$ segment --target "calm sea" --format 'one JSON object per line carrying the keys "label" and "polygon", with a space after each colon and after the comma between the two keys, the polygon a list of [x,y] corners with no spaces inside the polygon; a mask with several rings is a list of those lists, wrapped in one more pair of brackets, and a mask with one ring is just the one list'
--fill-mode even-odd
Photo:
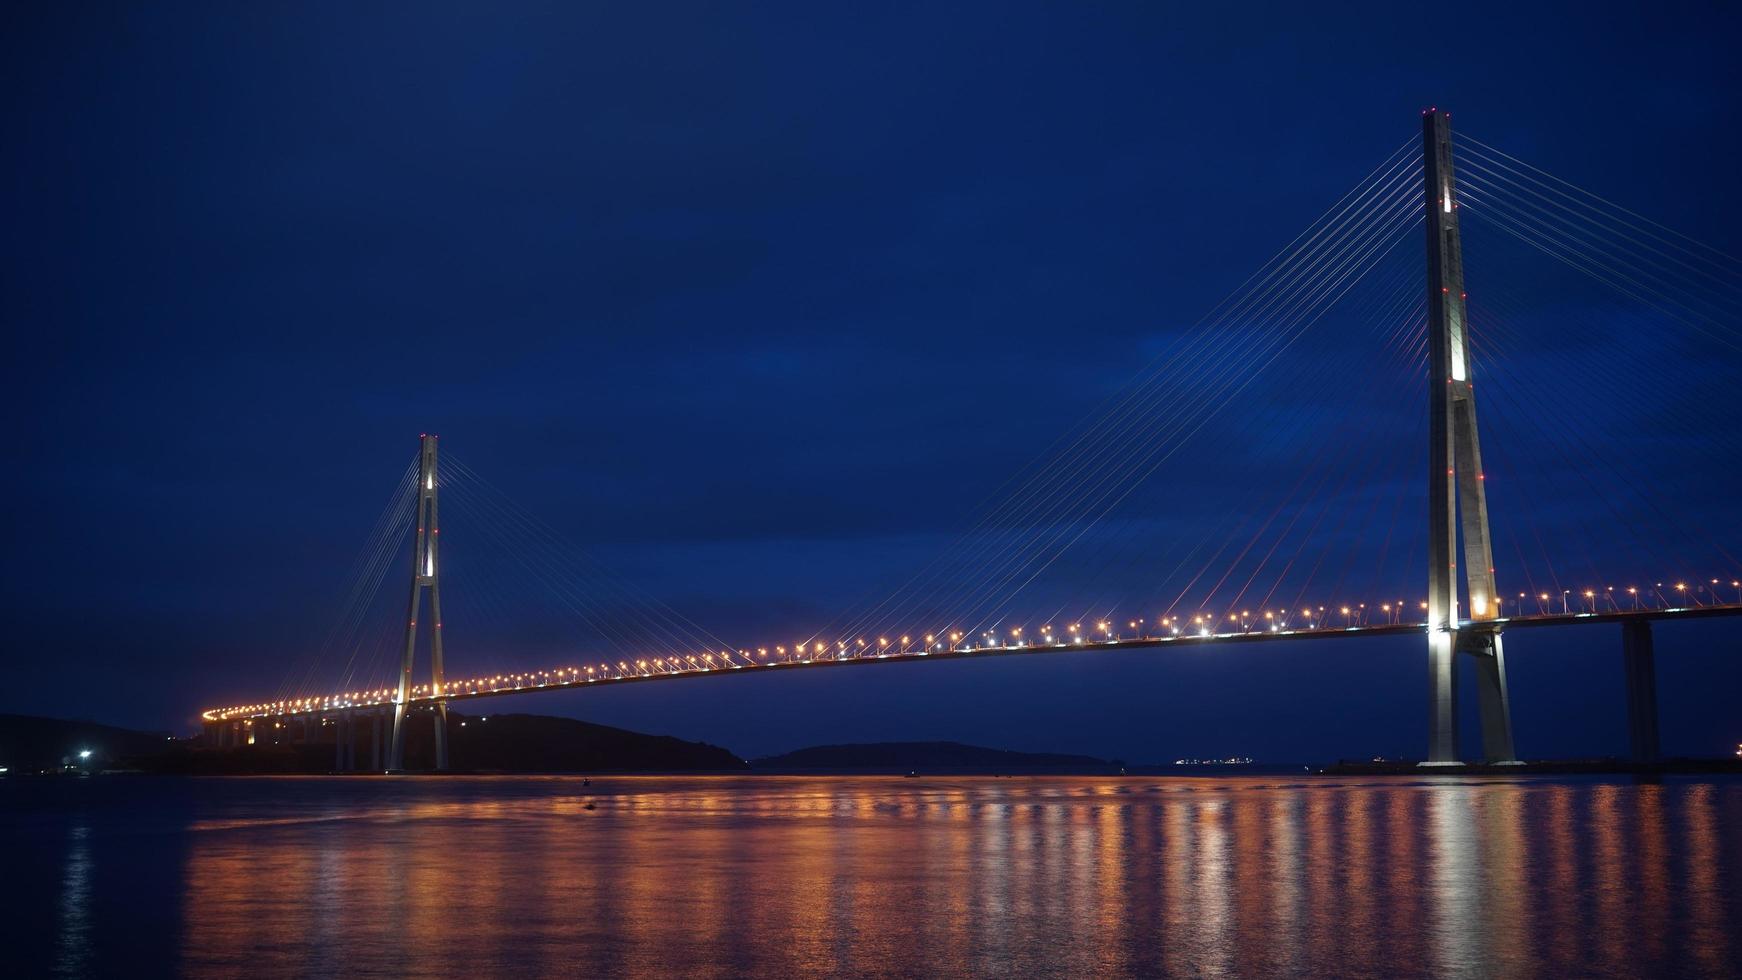
{"label": "calm sea", "polygon": [[10,976],[722,976],[1538,976],[1738,976],[1742,945],[1742,781],[1669,778],[1657,786],[1617,780],[1359,778],[611,777],[502,777],[0,780],[5,941],[0,970]]}

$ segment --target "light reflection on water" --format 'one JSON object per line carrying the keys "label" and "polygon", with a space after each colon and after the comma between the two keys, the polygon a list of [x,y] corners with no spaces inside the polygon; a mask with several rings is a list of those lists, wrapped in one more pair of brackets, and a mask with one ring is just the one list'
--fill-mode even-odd
{"label": "light reflection on water", "polygon": [[571,778],[353,778],[340,779],[92,780],[0,786],[19,859],[6,887],[9,949],[28,974],[349,975],[842,975],[1542,976],[1736,975],[1742,907],[1742,781],[1363,780],[1010,778],[604,777],[588,787]]}

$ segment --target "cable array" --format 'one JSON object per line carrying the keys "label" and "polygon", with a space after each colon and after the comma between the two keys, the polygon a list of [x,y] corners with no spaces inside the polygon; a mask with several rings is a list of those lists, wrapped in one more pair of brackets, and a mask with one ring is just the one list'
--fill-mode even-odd
{"label": "cable array", "polygon": [[894,593],[818,632],[847,636],[878,633],[917,616],[949,619],[975,629],[998,618],[1032,581],[1183,448],[1355,286],[1418,220],[1419,152],[1412,140],[1395,149],[1370,174],[1191,329],[1183,333],[1100,410],[1073,429],[1013,480],[1014,488],[989,504],[970,530]]}
{"label": "cable array", "polygon": [[1742,441],[1714,418],[1710,404],[1727,395],[1742,337],[1733,310],[1742,293],[1742,262],[1467,135],[1459,147],[1460,208],[1468,250],[1475,249],[1493,268],[1523,273],[1535,255],[1574,274],[1563,284],[1545,275],[1533,277],[1534,294],[1525,290],[1522,275],[1484,277],[1471,288],[1471,341],[1484,382],[1484,423],[1496,429],[1493,454],[1513,477],[1489,488],[1520,499],[1504,525],[1530,590],[1518,599],[1579,592],[1562,574],[1576,564],[1585,583],[1608,580],[1592,541],[1626,555],[1625,564],[1696,582],[1738,570],[1730,524],[1712,511],[1730,494],[1703,484],[1708,474],[1675,471],[1716,451],[1735,459]]}

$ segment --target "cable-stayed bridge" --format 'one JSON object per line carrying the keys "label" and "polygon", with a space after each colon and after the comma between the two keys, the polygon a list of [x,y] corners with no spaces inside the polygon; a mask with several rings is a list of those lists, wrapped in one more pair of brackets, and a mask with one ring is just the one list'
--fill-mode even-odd
{"label": "cable-stayed bridge", "polygon": [[[209,738],[223,745],[334,732],[337,768],[403,768],[406,725],[414,714],[434,715],[436,767],[446,768],[447,703],[522,692],[824,666],[1414,634],[1428,641],[1429,766],[1460,764],[1458,664],[1474,675],[1484,760],[1516,761],[1502,634],[1511,630],[1597,622],[1620,623],[1633,754],[1644,761],[1658,754],[1652,621],[1742,615],[1742,570],[1712,509],[1664,503],[1668,475],[1609,445],[1633,417],[1733,458],[1736,442],[1698,402],[1742,350],[1727,304],[1742,290],[1741,263],[1479,141],[1460,138],[1455,167],[1449,114],[1434,109],[1413,136],[1193,328],[1176,336],[1143,371],[992,496],[968,530],[907,579],[827,623],[753,646],[729,643],[570,548],[557,532],[425,436],[361,556],[338,622],[320,649],[346,657],[332,688],[320,684],[318,655],[268,699],[204,712]],[[456,566],[442,551],[440,503],[462,504],[462,532],[503,542],[517,568],[596,635],[598,651],[546,669],[448,677],[441,585]],[[1478,217],[1496,273],[1534,255],[1612,305],[1573,311],[1587,321],[1550,373],[1535,371],[1532,298],[1484,274],[1480,300],[1465,288],[1466,216]],[[1277,479],[1208,488],[1234,512],[1217,534],[1170,534],[1155,548],[1129,513],[1152,478],[1211,471],[1240,453],[1283,462]],[[411,535],[410,600],[388,631],[398,656],[386,658],[363,624]],[[1490,473],[1507,473],[1504,514],[1580,509],[1583,530],[1550,546],[1541,527],[1490,523]],[[1259,434],[1230,448],[1225,408],[1251,399],[1258,380],[1302,401],[1271,401],[1259,415]],[[1048,578],[1075,563],[1103,577],[1120,598],[1044,600]],[[1597,431],[1562,408],[1595,391],[1624,412]],[[515,617],[500,576],[480,570],[475,612]],[[1344,350],[1322,325],[1339,317],[1365,328],[1362,342]],[[1477,374],[1485,393],[1486,448],[1477,433]],[[420,638],[429,644],[430,679],[414,677]],[[1606,537],[1601,568],[1588,537],[1591,523]],[[391,677],[364,684],[383,660],[397,661]],[[1428,481],[1418,481],[1421,442],[1428,444]],[[1575,586],[1565,568],[1589,566]],[[1672,350],[1669,364],[1640,355]]]}

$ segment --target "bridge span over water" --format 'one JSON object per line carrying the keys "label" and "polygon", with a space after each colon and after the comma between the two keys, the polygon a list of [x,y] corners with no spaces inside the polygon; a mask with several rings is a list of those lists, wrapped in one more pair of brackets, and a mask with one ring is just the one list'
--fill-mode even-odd
{"label": "bridge span over water", "polygon": [[[804,651],[786,647],[711,651],[696,655],[595,663],[524,672],[449,680],[437,691],[426,685],[413,685],[402,702],[396,690],[387,688],[208,710],[203,714],[206,736],[213,745],[233,746],[280,738],[311,743],[324,726],[336,727],[336,769],[356,769],[366,747],[369,770],[384,768],[383,739],[397,712],[439,712],[450,702],[647,682],[877,664],[943,662],[1017,656],[1091,656],[1134,651],[1200,652],[1229,646],[1364,637],[1423,636],[1430,627],[1420,620],[1342,625],[1307,620],[1293,625],[1238,623],[1235,630],[1201,625],[1155,635],[1114,631],[1112,624],[1096,624],[1093,631],[1067,628],[1034,640],[973,644],[943,636],[904,637],[875,652],[817,644]],[[1635,761],[1654,761],[1659,750],[1652,623],[1742,616],[1742,602],[1716,602],[1710,605],[1666,606],[1497,617],[1496,627],[1511,630],[1603,624],[1620,624],[1631,750]]]}
{"label": "bridge span over water", "polygon": [[[1406,358],[1420,343],[1427,393],[1426,597],[1326,606],[1251,600],[1123,621],[1032,620],[1018,627],[1010,615],[894,615],[907,604],[886,602],[837,631],[754,648],[689,643],[582,658],[551,669],[454,679],[445,671],[442,623],[438,454],[435,436],[422,436],[412,493],[412,576],[397,684],[262,701],[205,710],[206,738],[219,745],[249,744],[295,732],[306,742],[327,726],[337,726],[337,768],[357,767],[362,726],[369,729],[369,769],[402,769],[406,725],[412,715],[434,715],[436,767],[447,768],[446,709],[451,702],[541,691],[845,666],[1035,655],[1086,656],[1123,651],[1206,650],[1227,645],[1410,635],[1423,638],[1429,657],[1427,766],[1461,765],[1457,666],[1466,663],[1474,675],[1485,761],[1516,762],[1502,633],[1600,623],[1620,625],[1632,753],[1643,762],[1659,754],[1652,622],[1742,616],[1742,567],[1731,577],[1551,593],[1504,591],[1497,580],[1475,398],[1475,356],[1483,335],[1470,332],[1460,217],[1470,199],[1503,205],[1511,194],[1537,194],[1504,218],[1506,230],[1583,272],[1605,274],[1629,295],[1666,303],[1651,270],[1678,265],[1701,272],[1697,256],[1657,227],[1617,218],[1621,237],[1649,249],[1641,271],[1607,265],[1614,252],[1578,252],[1582,238],[1563,232],[1546,209],[1571,192],[1526,171],[1522,162],[1478,143],[1475,168],[1484,181],[1473,199],[1460,190],[1454,173],[1450,114],[1433,108],[1423,113],[1421,133],[1260,272],[1222,327],[1185,342],[1187,366],[1207,380],[1196,401],[1171,406],[1148,390],[1129,394],[1070,447],[1073,465],[1028,481],[1045,491],[993,515],[1011,525],[1053,535],[1032,553],[1055,555],[1082,536],[1050,531],[1055,498],[1077,492],[1098,508],[1126,476],[1108,461],[1144,436],[1129,409],[1132,399],[1160,400],[1170,438],[1186,439],[1276,357],[1319,315],[1312,304],[1335,303],[1390,245],[1391,238],[1420,224],[1425,232],[1426,294],[1414,300],[1422,320],[1416,340],[1396,345]],[[1033,577],[1011,559],[985,562],[986,582],[947,583],[934,607],[999,588],[1015,593]],[[430,680],[415,681],[420,622],[429,640]],[[1227,351],[1244,342],[1248,365]],[[1693,323],[1680,308],[1665,317]],[[1278,331],[1252,326],[1277,321]]]}

